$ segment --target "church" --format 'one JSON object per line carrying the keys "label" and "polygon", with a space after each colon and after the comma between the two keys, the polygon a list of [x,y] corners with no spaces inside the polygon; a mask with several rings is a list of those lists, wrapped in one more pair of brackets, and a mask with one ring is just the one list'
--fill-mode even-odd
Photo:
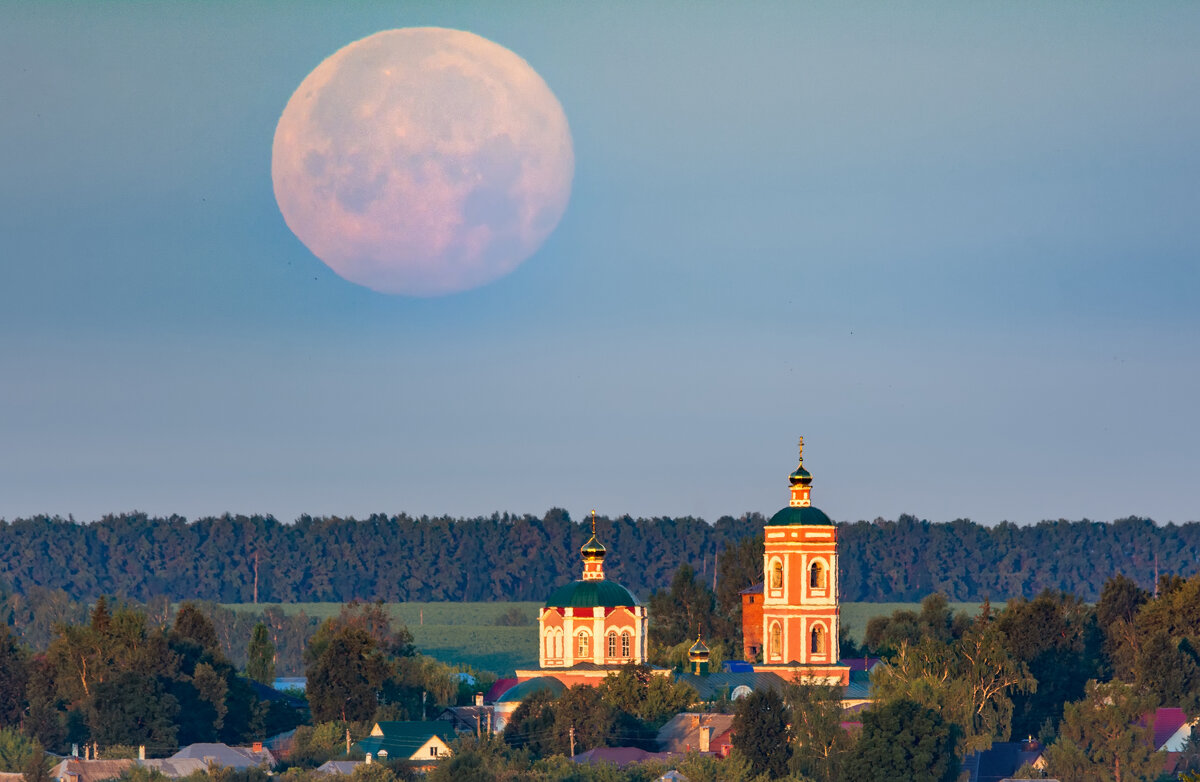
{"label": "church", "polygon": [[[789,475],[790,499],[788,505],[773,515],[764,527],[763,583],[743,592],[743,634],[754,671],[833,685],[848,685],[851,669],[840,662],[837,532],[834,522],[810,502],[812,476],[804,467],[801,437],[799,466]],[[539,616],[539,669],[516,671],[519,682],[569,686],[581,683],[596,684],[628,663],[647,662],[647,610],[627,588],[604,577],[604,562],[608,553],[597,537],[593,510],[591,538],[581,547],[582,578],[553,590]]]}

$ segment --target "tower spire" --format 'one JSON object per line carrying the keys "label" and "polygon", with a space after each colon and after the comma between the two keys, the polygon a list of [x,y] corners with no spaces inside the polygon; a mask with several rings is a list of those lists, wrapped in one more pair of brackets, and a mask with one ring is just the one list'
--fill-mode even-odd
{"label": "tower spire", "polygon": [[583,562],[582,580],[604,580],[603,561],[606,555],[606,549],[598,540],[596,536],[596,513],[594,508],[591,513],[591,526],[592,534],[588,541],[581,547],[581,555]]}
{"label": "tower spire", "polygon": [[799,454],[798,468],[789,475],[789,481],[791,488],[791,498],[789,503],[790,507],[807,507],[811,505],[810,496],[812,476],[803,466],[803,459],[804,439],[802,435],[798,442]]}

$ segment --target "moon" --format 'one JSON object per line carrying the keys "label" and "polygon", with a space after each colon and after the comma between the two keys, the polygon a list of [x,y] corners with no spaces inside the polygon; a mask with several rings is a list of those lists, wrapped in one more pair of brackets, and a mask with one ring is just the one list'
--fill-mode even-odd
{"label": "moon", "polygon": [[349,44],[323,61],[301,83],[285,106],[275,131],[272,154],[272,179],[276,200],[287,226],[312,253],[344,279],[383,293],[431,297],[477,288],[508,274],[537,251],[561,219],[569,199],[574,169],[573,143],[562,106],[541,77],[518,54],[470,32],[439,28],[407,28],[380,32]]}

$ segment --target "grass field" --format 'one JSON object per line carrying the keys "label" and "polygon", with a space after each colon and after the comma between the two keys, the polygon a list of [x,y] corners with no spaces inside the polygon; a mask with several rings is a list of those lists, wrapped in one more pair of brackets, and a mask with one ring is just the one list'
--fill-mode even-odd
{"label": "grass field", "polygon": [[[409,602],[384,604],[392,618],[406,625],[413,634],[415,643],[421,652],[447,663],[469,665],[477,669],[508,675],[518,668],[536,667],[538,657],[536,619],[541,602],[485,602],[463,603],[435,602],[427,603]],[[842,622],[856,641],[861,641],[868,621],[875,616],[887,616],[900,609],[919,610],[919,603],[842,603],[841,609]],[[273,605],[290,614],[302,611],[309,616],[321,619],[336,615],[343,605],[339,603],[292,603],[288,604],[232,604],[226,606],[234,610],[259,611]],[[514,607],[526,615],[532,624],[522,626],[497,626],[496,620]],[[951,603],[952,608],[975,616],[981,603]],[[993,604],[998,611],[1003,604]]]}

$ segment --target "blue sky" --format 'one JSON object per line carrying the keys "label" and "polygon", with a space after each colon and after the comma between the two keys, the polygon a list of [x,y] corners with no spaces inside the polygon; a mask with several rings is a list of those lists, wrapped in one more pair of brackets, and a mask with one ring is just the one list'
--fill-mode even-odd
{"label": "blue sky", "polygon": [[[1200,275],[1200,6],[1185,3],[573,4],[219,3],[191,4],[6,4],[0,36],[0,518],[50,512],[88,520],[109,512],[325,514],[545,512],[720,516],[783,506],[798,435],[805,434],[816,503],[837,519],[969,517],[982,522],[1147,515],[1163,522],[1197,520]],[[288,232],[273,198],[269,164],[275,123],[295,87],[323,59],[349,42],[384,29],[425,25],[467,29],[516,51],[538,71],[563,104],[575,140],[575,184],[564,219],[540,251],[510,276],[473,291],[429,300],[382,295],[339,279]]]}

